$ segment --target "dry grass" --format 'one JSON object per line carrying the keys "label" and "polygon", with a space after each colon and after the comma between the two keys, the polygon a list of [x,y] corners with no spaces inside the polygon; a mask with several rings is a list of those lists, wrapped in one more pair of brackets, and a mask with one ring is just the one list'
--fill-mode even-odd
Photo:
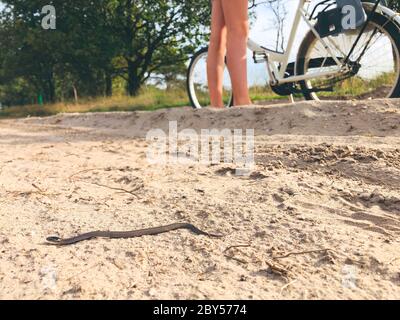
{"label": "dry grass", "polygon": [[93,112],[126,111],[149,110],[154,110],[162,108],[178,107],[188,105],[187,96],[186,91],[178,89],[170,91],[148,87],[143,89],[141,93],[136,97],[120,96],[106,97],[102,97],[90,99],[81,99],[78,103],[70,102],[41,105],[16,106],[0,110],[0,117],[5,118],[17,118],[31,116],[48,116],[60,113],[78,113]]}
{"label": "dry grass", "polygon": [[[343,81],[336,85],[333,92],[326,92],[320,93],[320,96],[329,97],[338,97],[342,98],[351,97],[361,97],[366,94],[371,93],[377,94],[381,90],[386,87],[391,88],[395,82],[395,78],[396,74],[394,72],[390,73],[384,73],[375,78],[370,80],[366,80],[360,77],[353,77],[349,79]],[[375,98],[382,98],[385,96],[375,96]]]}
{"label": "dry grass", "polygon": [[[118,95],[111,97],[101,97],[89,99],[81,99],[78,103],[70,102],[62,102],[53,104],[39,105],[14,106],[0,110],[0,118],[19,118],[33,116],[49,116],[61,113],[74,113],[97,112],[128,111],[133,111],[146,110],[150,111],[165,108],[181,107],[190,105],[186,90],[187,89],[175,88],[172,90],[163,90],[149,86],[142,89],[140,94],[135,97],[131,97],[123,95]],[[251,87],[250,92],[253,101],[268,100],[284,98],[273,94],[271,90],[265,87]]]}

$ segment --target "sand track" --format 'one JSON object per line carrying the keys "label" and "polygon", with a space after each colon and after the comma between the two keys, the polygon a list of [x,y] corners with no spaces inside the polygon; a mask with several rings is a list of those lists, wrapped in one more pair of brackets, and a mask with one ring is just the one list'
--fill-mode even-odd
{"label": "sand track", "polygon": [[[63,114],[53,117],[0,121],[0,298],[45,299],[57,298],[66,299],[150,299],[216,299],[319,299],[357,298],[362,299],[400,298],[400,100],[377,100],[360,102],[309,102],[224,110],[207,110],[193,111],[189,108],[129,113]],[[143,138],[150,129],[168,130],[169,121],[177,121],[179,129],[256,129],[255,168],[249,177],[236,176],[232,164],[150,165],[146,159],[147,141]],[[223,239],[211,239],[181,231],[150,237],[122,240],[99,239],[63,248],[42,245],[46,236],[57,234],[64,236],[95,230],[127,230],[160,225],[186,220],[206,230],[227,234]],[[315,250],[319,251],[292,255],[279,259],[273,257]],[[225,249],[244,243],[244,247]],[[136,190],[133,195],[122,190]],[[279,272],[279,266],[288,272]]]}

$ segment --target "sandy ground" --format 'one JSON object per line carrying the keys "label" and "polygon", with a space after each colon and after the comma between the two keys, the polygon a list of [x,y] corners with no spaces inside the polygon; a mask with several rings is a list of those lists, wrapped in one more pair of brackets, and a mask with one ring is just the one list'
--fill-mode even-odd
{"label": "sandy ground", "polygon": [[[164,110],[149,113],[67,114],[44,119],[0,120],[0,299],[267,299],[400,299],[400,100],[378,100],[359,103],[349,102],[300,103],[293,105],[261,106],[228,110],[192,110],[188,108]],[[149,164],[145,155],[148,144],[144,138],[149,129],[166,129],[170,120],[178,121],[179,128],[207,128],[256,129],[255,167],[250,176],[236,176],[233,164],[208,165],[199,163],[159,165]],[[129,230],[168,224],[175,222],[190,222],[205,230],[224,234],[223,239],[212,239],[182,230],[156,236],[119,240],[97,239],[66,247],[46,246],[43,241],[50,235],[70,236],[93,230]]]}

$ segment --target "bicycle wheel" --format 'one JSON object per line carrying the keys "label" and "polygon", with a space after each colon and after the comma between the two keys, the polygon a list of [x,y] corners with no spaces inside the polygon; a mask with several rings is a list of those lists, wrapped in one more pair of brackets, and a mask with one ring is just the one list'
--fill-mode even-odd
{"label": "bicycle wheel", "polygon": [[[351,30],[337,36],[331,36],[324,38],[335,47],[333,53],[343,64],[344,70],[338,74],[324,78],[317,78],[299,82],[304,96],[307,100],[315,100],[326,99],[335,100],[381,98],[392,98],[400,96],[400,35],[398,27],[384,16],[378,13],[374,13],[353,52],[346,62],[346,58],[360,33],[361,27],[357,30]],[[337,65],[333,63],[332,56],[327,51],[319,40],[311,30],[304,39],[300,47],[296,64],[296,71],[298,75],[311,75],[318,72],[330,71]],[[322,88],[331,88],[331,92],[317,90]]]}
{"label": "bicycle wheel", "polygon": [[[193,108],[198,109],[209,106],[210,105],[209,90],[207,80],[207,64],[208,48],[203,48],[195,54],[191,60],[188,70],[187,75],[187,89],[190,101]],[[231,107],[233,104],[233,97],[231,83],[228,71],[226,67],[224,72],[223,93],[223,97],[224,103],[227,107]]]}

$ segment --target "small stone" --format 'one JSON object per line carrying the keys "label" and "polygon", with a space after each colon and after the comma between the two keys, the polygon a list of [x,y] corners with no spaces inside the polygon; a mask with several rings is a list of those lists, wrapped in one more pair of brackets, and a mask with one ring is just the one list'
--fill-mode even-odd
{"label": "small stone", "polygon": [[151,288],[148,292],[148,293],[150,296],[154,296],[158,293],[157,292],[154,288]]}
{"label": "small stone", "polygon": [[274,194],[273,196],[274,200],[280,203],[283,203],[285,200],[283,197],[278,194]]}
{"label": "small stone", "polygon": [[114,258],[112,262],[118,269],[122,270],[125,269],[125,265],[122,261],[122,260],[116,258],[115,259]]}
{"label": "small stone", "polygon": [[286,188],[281,188],[283,189],[281,190],[290,196],[294,196],[296,194],[295,190],[289,187],[284,187]]}
{"label": "small stone", "polygon": [[63,295],[73,294],[71,295],[77,294],[81,292],[82,292],[82,290],[81,286],[77,285],[74,286],[70,289],[66,291],[63,292]]}
{"label": "small stone", "polygon": [[0,236],[0,244],[4,244],[9,243],[9,239],[8,238],[4,236]]}
{"label": "small stone", "polygon": [[385,202],[385,197],[382,195],[378,193],[373,192],[372,196],[370,200],[373,202],[377,203],[381,203]]}
{"label": "small stone", "polygon": [[361,199],[367,201],[371,199],[372,195],[370,193],[364,192],[360,194],[359,197]]}
{"label": "small stone", "polygon": [[379,157],[383,157],[384,156],[384,152],[381,150],[377,150],[376,152],[376,156]]}
{"label": "small stone", "polygon": [[256,232],[254,236],[257,238],[262,238],[266,237],[267,233],[264,231],[258,231],[260,232]]}
{"label": "small stone", "polygon": [[286,210],[287,208],[285,204],[283,203],[280,204],[276,207],[281,210]]}

